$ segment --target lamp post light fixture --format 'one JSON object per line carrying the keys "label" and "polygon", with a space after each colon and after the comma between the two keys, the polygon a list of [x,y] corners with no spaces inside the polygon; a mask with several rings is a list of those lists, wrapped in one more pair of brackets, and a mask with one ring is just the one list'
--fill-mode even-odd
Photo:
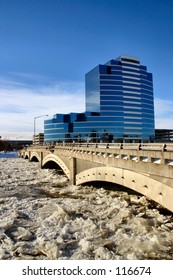
{"label": "lamp post light fixture", "polygon": [[46,115],[42,115],[34,117],[34,132],[33,143],[35,146],[35,140],[36,126],[36,119],[43,117],[48,116],[47,113]]}

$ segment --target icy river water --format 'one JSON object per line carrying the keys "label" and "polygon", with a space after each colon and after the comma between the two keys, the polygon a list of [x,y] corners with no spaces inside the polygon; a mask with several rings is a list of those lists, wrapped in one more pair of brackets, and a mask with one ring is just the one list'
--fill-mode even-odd
{"label": "icy river water", "polygon": [[1,154],[0,161],[0,259],[28,259],[51,260],[55,259],[68,260],[75,260],[79,259],[92,260],[128,260],[143,259],[147,260],[152,259],[173,259],[173,216],[170,212],[166,211],[150,200],[137,194],[133,194],[125,190],[111,186],[107,183],[103,183],[96,187],[91,185],[85,186],[71,186],[65,176],[59,175],[54,169],[40,169],[39,163],[26,160],[19,158],[4,158]]}

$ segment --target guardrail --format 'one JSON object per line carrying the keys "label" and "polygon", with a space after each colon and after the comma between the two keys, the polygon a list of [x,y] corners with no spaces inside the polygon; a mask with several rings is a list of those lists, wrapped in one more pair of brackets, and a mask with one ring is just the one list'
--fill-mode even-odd
{"label": "guardrail", "polygon": [[[173,143],[55,143],[53,144],[33,145],[29,146],[29,148],[31,148],[36,149],[34,148],[40,149],[38,148],[52,149],[60,147],[87,147],[105,149],[112,149],[137,150],[156,151],[170,152],[173,151]],[[26,149],[28,148],[27,146]]]}
{"label": "guardrail", "polygon": [[69,143],[59,144],[59,143],[54,146],[54,147],[59,146],[63,146],[82,147],[89,147],[105,149],[126,149],[131,150],[129,149],[140,150],[145,150],[152,151],[150,150],[157,151],[173,151],[173,143],[71,143],[73,144]]}
{"label": "guardrail", "polygon": [[32,149],[44,149],[42,148],[48,149],[52,149],[60,147],[82,147],[106,149],[112,149],[117,150],[121,149],[128,150],[135,150],[152,151],[169,152],[173,152],[173,143],[53,143],[53,144],[33,145],[29,146],[23,149],[31,148]]}

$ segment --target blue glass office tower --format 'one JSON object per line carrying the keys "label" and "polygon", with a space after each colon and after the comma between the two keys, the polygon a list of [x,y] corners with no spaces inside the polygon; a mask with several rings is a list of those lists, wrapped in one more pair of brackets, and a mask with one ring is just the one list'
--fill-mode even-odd
{"label": "blue glass office tower", "polygon": [[147,72],[147,67],[140,64],[139,59],[127,56],[123,56],[109,61],[103,65],[99,65],[86,74],[85,80],[86,90],[86,112],[82,113],[57,114],[50,120],[45,121],[45,142],[68,141],[88,141],[97,142],[101,141],[106,142],[126,141],[131,142],[146,141],[150,141],[154,139],[154,133],[155,129],[154,124],[153,83],[152,78],[152,74]]}

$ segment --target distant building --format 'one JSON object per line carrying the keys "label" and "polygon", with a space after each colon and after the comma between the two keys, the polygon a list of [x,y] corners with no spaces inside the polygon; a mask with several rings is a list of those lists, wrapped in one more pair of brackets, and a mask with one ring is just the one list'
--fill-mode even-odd
{"label": "distant building", "polygon": [[32,140],[21,140],[21,139],[19,140],[15,139],[17,140],[3,139],[4,140],[0,139],[1,140],[0,143],[0,151],[5,150],[3,151],[7,150],[5,151],[15,150],[13,149],[17,150],[21,149],[25,146],[31,145],[32,144]]}
{"label": "distant building", "polygon": [[44,133],[38,133],[40,134],[35,134],[37,135],[33,136],[33,144],[38,145],[42,145],[44,142]]}
{"label": "distant building", "polygon": [[86,112],[82,113],[58,114],[54,115],[52,119],[46,120],[44,122],[44,126],[45,142],[70,141],[114,142],[119,141],[137,142],[140,141],[153,141],[155,136],[154,117],[153,86],[152,74],[147,71],[147,67],[140,64],[139,59],[127,56],[122,56],[111,60],[103,65],[99,65],[86,74],[85,84],[86,86]]}
{"label": "distant building", "polygon": [[173,130],[169,129],[155,129],[155,141],[158,142],[169,142],[173,141]]}

